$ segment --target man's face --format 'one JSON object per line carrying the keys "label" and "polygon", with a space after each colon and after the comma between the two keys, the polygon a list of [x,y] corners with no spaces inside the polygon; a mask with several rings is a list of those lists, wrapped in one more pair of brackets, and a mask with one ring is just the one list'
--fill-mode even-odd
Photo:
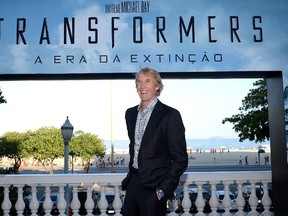
{"label": "man's face", "polygon": [[142,103],[143,103],[147,106],[156,96],[157,95],[157,91],[159,88],[160,87],[156,86],[156,82],[152,75],[140,73],[137,80],[137,92],[140,98]]}

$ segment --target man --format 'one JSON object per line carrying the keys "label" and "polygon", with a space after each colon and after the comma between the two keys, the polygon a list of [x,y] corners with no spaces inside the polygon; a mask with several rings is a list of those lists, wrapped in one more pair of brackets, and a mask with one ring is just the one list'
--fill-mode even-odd
{"label": "man", "polygon": [[166,205],[167,199],[171,197],[179,183],[180,177],[186,169],[188,164],[188,156],[186,148],[185,129],[179,111],[160,102],[158,97],[163,89],[163,85],[160,75],[156,70],[149,68],[142,68],[136,75],[135,79],[137,92],[140,98],[140,104],[127,110],[125,116],[129,139],[130,139],[129,150],[130,158],[129,167],[129,171],[126,178],[122,181],[122,189],[127,190],[122,211],[123,216],[162,216],[166,215]]}

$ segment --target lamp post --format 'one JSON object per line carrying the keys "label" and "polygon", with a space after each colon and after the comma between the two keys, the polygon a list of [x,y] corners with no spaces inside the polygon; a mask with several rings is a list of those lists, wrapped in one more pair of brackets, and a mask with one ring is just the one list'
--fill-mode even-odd
{"label": "lamp post", "polygon": [[69,155],[72,156],[72,175],[74,171],[74,158],[75,152],[71,151],[70,153],[69,151]]}
{"label": "lamp post", "polygon": [[[62,126],[61,128],[61,132],[64,142],[64,173],[67,174],[68,172],[68,166],[69,148],[69,143],[72,137],[73,133],[73,127],[68,118],[68,115],[67,118],[65,122]],[[66,184],[65,191],[65,195],[67,206],[66,211],[66,215],[70,214],[69,213],[70,197],[69,189],[69,185],[67,184]]]}
{"label": "lamp post", "polygon": [[62,126],[61,128],[61,132],[64,142],[64,173],[68,173],[68,166],[69,148],[69,143],[72,137],[73,133],[73,127],[68,118],[68,115],[67,118],[65,122]]}
{"label": "lamp post", "polygon": [[111,91],[110,95],[111,105],[111,111],[110,109],[111,113],[111,173],[115,172],[114,171],[114,133],[113,128],[114,130],[113,117],[113,81],[111,80],[110,82],[111,86],[110,86]]}

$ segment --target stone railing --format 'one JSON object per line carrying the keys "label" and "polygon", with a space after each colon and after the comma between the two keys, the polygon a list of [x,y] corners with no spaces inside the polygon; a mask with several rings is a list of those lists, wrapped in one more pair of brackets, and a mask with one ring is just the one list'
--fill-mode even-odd
{"label": "stone railing", "polygon": [[[57,213],[61,216],[66,215],[68,211],[70,215],[107,215],[109,209],[113,210],[116,216],[121,215],[121,210],[125,193],[121,188],[121,182],[125,174],[116,173],[102,174],[56,174],[52,175],[47,174],[4,175],[0,175],[1,197],[0,195],[1,202],[2,215],[6,216],[13,215],[30,215],[34,216],[39,215],[40,206],[43,214],[48,215],[56,209]],[[178,215],[186,216],[191,215],[258,215],[273,215],[272,202],[269,195],[271,184],[271,171],[259,171],[255,172],[187,172],[182,175],[179,186],[176,191],[177,199],[167,201],[167,215],[171,216]],[[49,198],[53,194],[57,194],[57,201],[52,202]],[[111,193],[115,198],[112,203],[108,198],[108,193]],[[224,196],[223,200],[219,201],[219,190],[221,190]],[[233,195],[228,195],[231,193],[236,194],[234,201]],[[46,198],[39,201],[44,194]],[[209,195],[209,199],[205,195],[206,191]],[[197,193],[195,197],[193,201],[193,193]],[[66,200],[71,200],[67,204]]]}

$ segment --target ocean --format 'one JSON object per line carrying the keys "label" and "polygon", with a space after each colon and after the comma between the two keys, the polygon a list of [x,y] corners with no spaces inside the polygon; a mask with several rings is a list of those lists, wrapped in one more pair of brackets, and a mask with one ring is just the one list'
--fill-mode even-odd
{"label": "ocean", "polygon": [[[261,143],[256,143],[253,141],[248,141],[246,140],[240,143],[238,139],[214,138],[216,139],[188,139],[186,140],[187,144],[187,148],[189,149],[198,150],[196,149],[202,150],[209,151],[214,148],[219,149],[231,149],[229,150],[235,149],[239,149],[243,150],[248,149],[258,149],[259,145],[270,145],[269,141],[268,141]],[[129,146],[129,140],[114,140],[114,149],[120,151],[126,152],[128,150]],[[111,150],[111,140],[106,140],[108,141],[104,141],[106,148],[107,151]]]}

